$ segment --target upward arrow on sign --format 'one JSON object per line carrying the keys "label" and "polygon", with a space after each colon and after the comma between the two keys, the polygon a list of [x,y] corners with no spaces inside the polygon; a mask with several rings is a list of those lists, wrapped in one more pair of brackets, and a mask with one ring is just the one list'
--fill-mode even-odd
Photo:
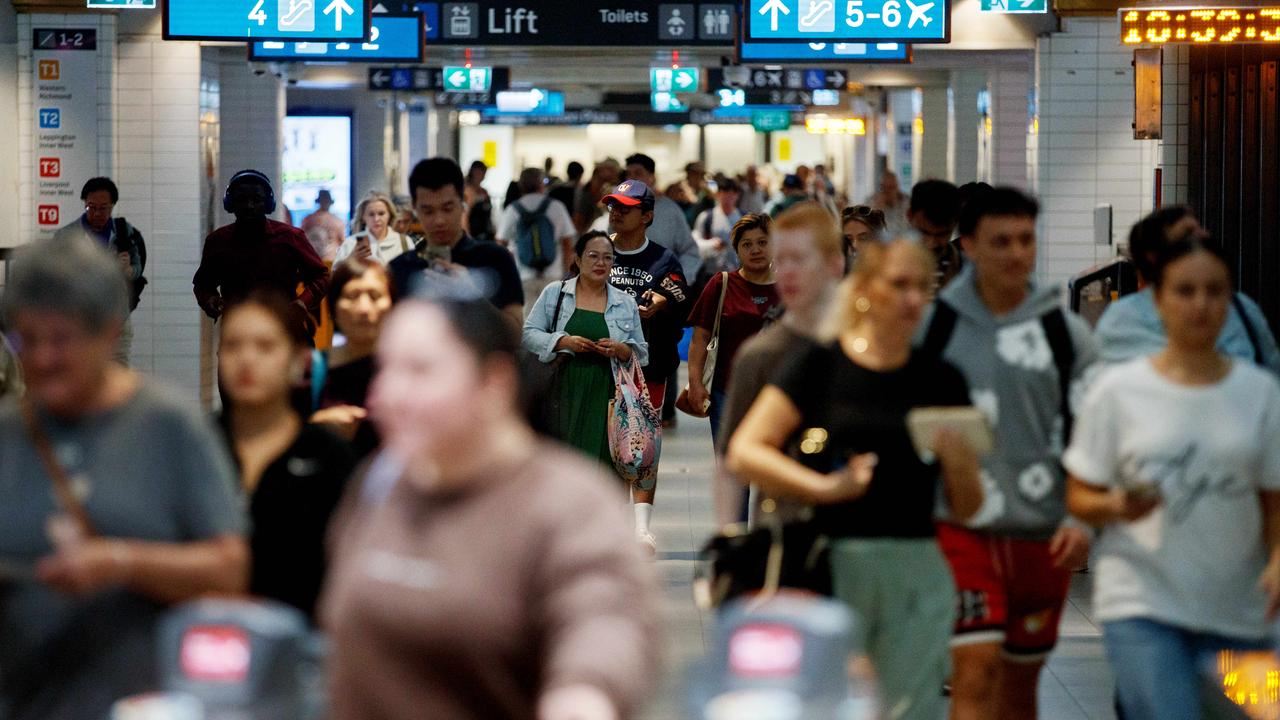
{"label": "upward arrow on sign", "polygon": [[335,31],[342,31],[343,15],[354,15],[354,8],[344,0],[334,0],[322,11],[326,15],[334,15],[335,27]]}
{"label": "upward arrow on sign", "polygon": [[778,29],[778,15],[780,11],[784,15],[789,15],[791,11],[783,0],[769,0],[765,4],[759,11],[759,15],[767,15],[771,14],[770,20],[771,30],[776,32]]}

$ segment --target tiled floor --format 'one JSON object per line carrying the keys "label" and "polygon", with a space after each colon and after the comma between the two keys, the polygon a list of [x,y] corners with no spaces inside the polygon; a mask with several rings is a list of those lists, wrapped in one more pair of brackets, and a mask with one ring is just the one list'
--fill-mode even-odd
{"label": "tiled floor", "polygon": [[[709,479],[712,469],[709,423],[682,416],[679,428],[665,436],[658,495],[654,518],[654,531],[660,542],[660,558],[656,566],[665,581],[667,658],[660,689],[642,720],[683,720],[682,702],[685,669],[691,660],[700,656],[711,637],[714,619],[696,610],[691,588],[694,561],[697,551],[713,528]],[[1077,575],[1073,583],[1070,602],[1061,624],[1062,638],[1040,682],[1040,717],[1044,720],[1112,720],[1110,675],[1103,653],[1099,630],[1089,618],[1088,575]]]}

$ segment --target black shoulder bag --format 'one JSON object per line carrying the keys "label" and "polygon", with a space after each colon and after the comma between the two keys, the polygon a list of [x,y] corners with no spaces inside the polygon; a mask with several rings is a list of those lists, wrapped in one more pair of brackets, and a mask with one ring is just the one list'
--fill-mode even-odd
{"label": "black shoulder bag", "polygon": [[[569,356],[559,353],[548,363],[542,362],[534,353],[525,351],[522,361],[524,366],[528,389],[527,405],[530,410],[531,421],[535,429],[548,436],[558,437],[559,431],[561,384],[562,369]],[[561,281],[553,316],[547,332],[555,333],[564,298],[566,281]]]}

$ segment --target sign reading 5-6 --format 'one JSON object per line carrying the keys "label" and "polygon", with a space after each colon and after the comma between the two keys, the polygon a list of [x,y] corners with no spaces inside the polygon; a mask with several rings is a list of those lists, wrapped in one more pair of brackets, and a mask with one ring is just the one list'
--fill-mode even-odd
{"label": "sign reading 5-6", "polygon": [[924,44],[950,42],[950,0],[748,0],[747,40],[754,42],[908,42]]}

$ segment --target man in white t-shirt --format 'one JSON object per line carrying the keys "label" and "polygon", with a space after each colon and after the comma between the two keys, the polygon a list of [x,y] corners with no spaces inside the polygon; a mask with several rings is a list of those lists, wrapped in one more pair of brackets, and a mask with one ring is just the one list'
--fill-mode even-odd
{"label": "man in white t-shirt", "polygon": [[[526,296],[530,290],[534,290],[534,297],[550,281],[557,280],[568,272],[573,256],[572,246],[577,233],[568,210],[563,203],[546,195],[543,170],[539,168],[526,168],[521,172],[518,181],[522,194],[519,200],[503,212],[497,233],[498,242],[511,250],[526,286]],[[528,266],[523,260],[519,242],[522,215],[517,206],[524,210],[526,222],[537,223],[540,209],[545,216],[554,232],[555,239],[554,248],[549,251],[555,254],[549,264],[541,268]]]}

